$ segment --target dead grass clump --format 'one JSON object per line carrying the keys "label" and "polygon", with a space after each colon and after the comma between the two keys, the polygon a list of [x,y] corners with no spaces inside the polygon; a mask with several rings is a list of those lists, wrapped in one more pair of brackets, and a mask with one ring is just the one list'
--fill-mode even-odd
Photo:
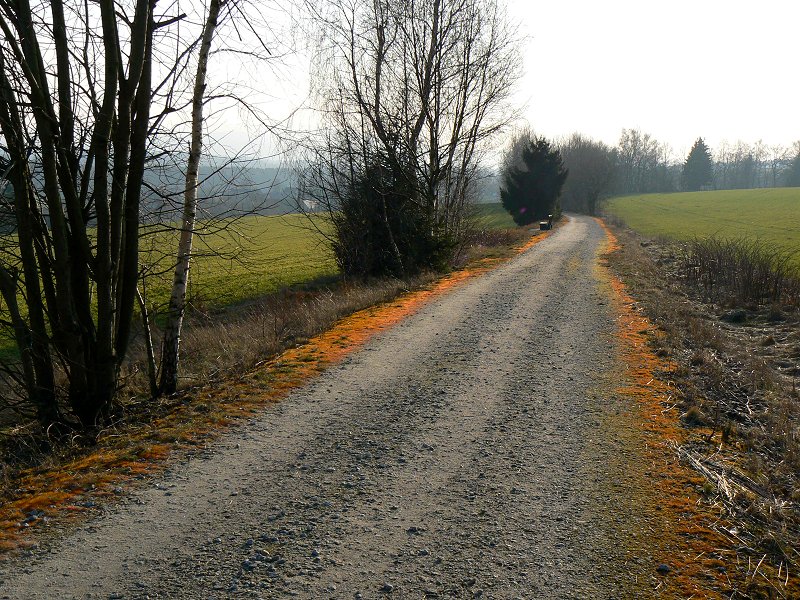
{"label": "dead grass clump", "polygon": [[708,419],[698,406],[695,405],[690,407],[688,411],[682,415],[683,422],[690,426],[702,426],[708,424]]}
{"label": "dead grass clump", "polygon": [[620,230],[624,229],[628,226],[623,219],[617,215],[612,213],[603,213],[602,216],[602,221],[610,225],[616,230]]}
{"label": "dead grass clump", "polygon": [[460,268],[477,259],[501,257],[506,254],[506,249],[522,245],[531,238],[531,233],[524,227],[502,229],[494,228],[486,228],[474,229],[468,233],[465,243],[457,254],[454,263],[456,267]]}
{"label": "dead grass clump", "polygon": [[701,348],[693,352],[689,360],[689,364],[692,366],[699,366],[707,363],[708,359],[705,351]]}
{"label": "dead grass clump", "polygon": [[737,432],[735,424],[730,421],[726,421],[721,428],[721,439],[724,444],[731,443],[735,436]]}
{"label": "dead grass clump", "polygon": [[794,265],[791,253],[767,245],[755,239],[726,239],[713,237],[696,239],[689,243],[683,256],[682,273],[688,284],[703,291],[705,299],[709,301],[750,308],[770,304],[778,310],[774,315],[779,315],[778,305],[797,306],[800,301],[800,270]]}
{"label": "dead grass clump", "polygon": [[[302,343],[314,335],[328,328],[339,319],[358,310],[386,301],[411,288],[419,286],[432,280],[433,274],[408,281],[390,279],[363,283],[346,283],[314,290],[284,290],[249,304],[234,308],[220,319],[189,322],[182,345],[182,387],[205,383],[250,370],[268,357],[286,348]],[[133,368],[143,373],[142,365]]]}
{"label": "dead grass clump", "polygon": [[724,349],[724,343],[718,327],[712,322],[705,319],[694,317],[687,318],[686,329],[688,334],[695,343],[695,345],[705,348],[721,351]]}
{"label": "dead grass clump", "polygon": [[468,238],[468,246],[475,248],[493,248],[517,244],[526,240],[530,237],[530,233],[523,228],[509,228],[505,229],[489,228],[482,228],[471,231]]}

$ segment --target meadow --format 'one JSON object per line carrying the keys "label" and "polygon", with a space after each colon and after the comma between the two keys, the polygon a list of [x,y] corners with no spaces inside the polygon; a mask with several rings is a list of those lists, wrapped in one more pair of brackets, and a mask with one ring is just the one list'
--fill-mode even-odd
{"label": "meadow", "polygon": [[[333,255],[324,237],[314,225],[324,229],[324,223],[320,220],[312,224],[305,216],[298,214],[279,216],[253,216],[230,222],[223,228],[217,223],[212,230],[199,232],[194,241],[194,257],[191,267],[187,296],[194,308],[204,310],[219,308],[270,293],[284,287],[335,277],[338,271]],[[177,232],[163,232],[143,236],[141,243],[141,261],[149,267],[154,275],[149,279],[148,300],[157,306],[168,302],[172,279],[171,269],[174,258],[162,255],[164,249],[174,254],[177,244]]]}
{"label": "meadow", "polygon": [[[203,229],[202,223],[194,242],[194,258],[191,267],[187,299],[192,309],[202,311],[215,310],[273,292],[281,288],[335,277],[338,271],[334,258],[323,236],[304,215],[290,214],[283,216],[254,216],[215,224],[213,228]],[[145,232],[140,241],[140,258],[142,266],[149,274],[141,285],[149,307],[156,315],[167,306],[171,289],[178,232],[161,230]],[[17,352],[9,331],[5,329],[0,335],[0,360],[14,358]],[[0,303],[0,321],[4,316],[2,303]]]}
{"label": "meadow", "polygon": [[508,213],[499,202],[497,203],[484,203],[474,205],[474,214],[476,226],[480,228],[489,229],[505,229],[517,227],[509,213]]}
{"label": "meadow", "polygon": [[628,226],[646,236],[686,240],[715,236],[719,238],[756,240],[770,247],[791,253],[794,264],[800,267],[800,188],[775,188],[771,189],[733,190],[627,196],[610,199],[605,212],[624,221]]}
{"label": "meadow", "polygon": [[[199,235],[195,243],[195,257],[191,270],[188,298],[196,308],[218,308],[265,295],[284,287],[334,278],[338,275],[338,269],[329,245],[323,234],[327,226],[323,218],[310,223],[306,215],[290,214],[282,216],[252,217],[239,220],[226,229]],[[176,248],[178,234],[170,233],[144,237],[142,241],[143,262],[150,262],[163,268],[155,267],[154,272],[164,271],[163,266],[170,263],[160,256],[160,248]],[[476,227],[488,229],[515,228],[513,220],[500,204],[476,204],[475,213]],[[172,273],[166,272],[154,278],[148,296],[156,305],[168,302]]]}
{"label": "meadow", "polygon": [[[194,258],[191,267],[187,300],[193,310],[204,312],[216,310],[263,296],[286,287],[333,279],[339,275],[334,257],[324,236],[325,222],[321,219],[311,223],[305,215],[289,214],[280,216],[252,216],[225,223],[220,221],[206,231],[201,227],[194,243]],[[148,305],[156,315],[165,309],[169,299],[178,233],[173,231],[150,231],[143,235],[140,244],[142,266],[149,273],[143,285]],[[507,212],[498,203],[476,205],[476,227],[488,229],[510,228],[515,226]],[[0,333],[0,360],[16,357],[16,347],[10,338]],[[0,320],[4,309],[0,304]]]}

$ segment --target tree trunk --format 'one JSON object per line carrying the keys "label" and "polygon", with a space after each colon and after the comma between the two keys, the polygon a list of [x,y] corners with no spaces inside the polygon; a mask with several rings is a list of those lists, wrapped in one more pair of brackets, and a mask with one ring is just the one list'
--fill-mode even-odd
{"label": "tree trunk", "polygon": [[[15,212],[20,272],[5,266],[3,294],[9,296],[20,284],[24,289],[28,311],[24,319],[19,309],[14,327],[29,401],[36,407],[42,425],[48,427],[61,418],[55,383],[57,372],[62,368],[68,383],[68,401],[81,429],[93,432],[108,413],[116,388],[134,305],[137,270],[139,201],[149,123],[151,42],[155,24],[151,15],[157,0],[135,0],[135,15],[123,17],[112,0],[96,0],[96,25],[80,32],[72,28],[72,8],[66,20],[63,0],[32,6],[29,0],[19,0],[0,7],[0,33],[5,41],[0,49],[0,128],[14,166],[9,173],[15,192]],[[120,50],[119,23],[125,21],[127,51]],[[29,154],[35,153],[36,175],[28,167]],[[75,38],[85,38],[82,52]],[[73,79],[80,72],[80,83]]]}
{"label": "tree trunk", "polygon": [[0,267],[0,293],[6,302],[6,307],[12,323],[17,346],[20,350],[23,379],[27,392],[36,410],[38,420],[47,427],[59,421],[58,409],[52,386],[39,385],[37,377],[37,370],[35,365],[31,331],[23,319],[18,305],[16,280],[7,272]]}
{"label": "tree trunk", "polygon": [[139,305],[143,328],[146,353],[147,355],[147,366],[149,387],[152,398],[158,396],[159,391],[158,387],[154,348],[153,346],[149,316],[144,298],[141,292],[137,289],[137,298]]}
{"label": "tree trunk", "polygon": [[395,239],[389,218],[388,213],[385,195],[382,191],[378,190],[377,191],[381,198],[382,208],[382,216],[393,256],[398,270],[398,277],[406,277],[405,269],[401,253]]}
{"label": "tree trunk", "polygon": [[14,188],[14,209],[17,232],[17,240],[28,307],[28,325],[22,322],[21,314],[17,306],[17,290],[14,281],[6,274],[2,283],[3,292],[14,322],[15,337],[22,360],[27,394],[36,411],[42,425],[47,428],[59,419],[59,413],[55,393],[54,369],[48,341],[47,328],[34,240],[34,220],[31,208],[30,172],[27,165],[27,154],[24,147],[21,116],[13,100],[13,93],[11,84],[5,75],[5,62],[0,54],[0,126],[5,137],[12,167],[9,171],[9,178]]}
{"label": "tree trunk", "polygon": [[191,142],[186,175],[182,224],[172,290],[164,333],[162,350],[160,390],[161,394],[173,394],[177,389],[179,361],[179,351],[190,265],[194,229],[197,209],[200,160],[202,153],[203,117],[203,107],[208,58],[221,7],[225,0],[211,0],[204,28],[199,52],[197,69],[193,93]]}

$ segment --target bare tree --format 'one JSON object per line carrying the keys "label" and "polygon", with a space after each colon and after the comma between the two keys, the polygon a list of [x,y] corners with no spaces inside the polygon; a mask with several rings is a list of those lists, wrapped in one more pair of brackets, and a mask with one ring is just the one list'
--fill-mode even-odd
{"label": "bare tree", "polygon": [[719,175],[718,187],[722,189],[748,189],[754,187],[757,174],[757,163],[753,151],[753,147],[749,144],[740,140],[733,144],[722,142],[715,156]]}
{"label": "bare tree", "polygon": [[754,170],[752,186],[761,188],[769,186],[769,163],[768,165],[769,150],[768,146],[760,138],[752,147],[752,153],[754,164]]}
{"label": "bare tree", "polygon": [[714,179],[718,189],[730,189],[731,173],[731,157],[732,149],[729,143],[724,139],[716,148],[713,156],[714,160]]}
{"label": "bare tree", "polygon": [[780,187],[782,184],[781,177],[787,168],[789,164],[791,156],[791,150],[783,145],[774,145],[769,147],[768,183],[767,185],[771,187]]}
{"label": "bare tree", "polygon": [[787,165],[781,183],[781,185],[789,187],[800,187],[800,141],[796,141],[792,144],[792,148],[789,150],[791,159],[787,161]]}
{"label": "bare tree", "polygon": [[208,59],[220,15],[220,9],[227,0],[210,0],[209,7],[202,34],[192,96],[191,139],[185,180],[184,203],[182,222],[173,284],[164,332],[161,361],[161,373],[160,392],[170,394],[177,390],[178,374],[179,344],[184,313],[197,206],[199,182],[199,171],[203,139],[203,117]]}
{"label": "bare tree", "polygon": [[[0,260],[0,290],[9,313],[21,363],[21,382],[43,425],[70,422],[87,431],[95,429],[109,409],[131,335],[138,267],[139,210],[150,120],[154,37],[168,34],[169,28],[180,16],[156,16],[154,0],[77,2],[66,4],[61,0],[33,5],[27,0],[0,0],[0,126],[10,165],[7,176],[13,187],[17,248],[7,248]],[[70,420],[59,401],[56,372],[60,366],[65,376]]]}
{"label": "bare tree", "polygon": [[676,173],[671,168],[671,150],[669,146],[660,142],[649,134],[644,133],[637,129],[623,129],[617,149],[618,187],[619,193],[643,193],[676,191]]}
{"label": "bare tree", "polygon": [[616,158],[614,149],[602,142],[594,140],[576,132],[558,146],[569,174],[564,187],[561,200],[563,209],[582,212],[592,215],[597,214],[601,201],[611,195],[616,175]]}
{"label": "bare tree", "polygon": [[316,66],[316,83],[326,125],[323,140],[315,140],[313,184],[305,191],[335,214],[341,214],[342,199],[361,194],[376,210],[376,221],[384,229],[379,238],[393,257],[394,271],[400,275],[419,266],[409,264],[415,251],[404,252],[402,245],[409,237],[398,229],[405,215],[429,221],[418,230],[432,232],[434,246],[459,237],[464,231],[464,207],[469,200],[477,162],[489,139],[510,121],[512,111],[502,110],[520,71],[515,34],[495,0],[412,0],[408,2],[385,0],[363,3],[352,0],[334,0],[310,5],[315,25],[323,30]]}
{"label": "bare tree", "polygon": [[[271,3],[253,3],[242,0],[210,0],[205,13],[199,39],[188,46],[186,50],[198,49],[192,82],[188,155],[173,150],[166,153],[176,165],[174,173],[186,169],[181,190],[182,203],[177,254],[170,257],[174,264],[173,282],[162,339],[160,363],[160,384],[150,383],[161,395],[175,393],[178,385],[180,345],[195,235],[235,229],[235,221],[269,207],[271,202],[266,198],[241,204],[238,195],[249,196],[255,191],[241,180],[248,180],[248,170],[253,161],[247,154],[248,148],[267,134],[277,131],[278,125],[266,117],[248,98],[240,82],[224,81],[209,91],[207,72],[213,44],[217,53],[232,53],[240,60],[248,60],[263,68],[274,62],[272,53],[265,44],[262,31],[256,29],[264,25],[263,12]],[[233,107],[240,108],[257,123],[258,128],[241,147],[235,149],[232,154],[208,160],[204,155],[206,108],[211,102],[223,104],[216,114],[228,114]],[[222,180],[213,194],[223,201],[223,210],[199,225],[197,220],[200,201],[208,204],[210,197],[202,198],[200,192],[203,181],[200,172],[203,157],[211,168],[211,176]],[[182,122],[160,136],[176,147],[175,141],[184,139],[181,130]],[[232,43],[223,30],[225,25],[234,32],[237,43]],[[151,380],[156,376],[151,355]],[[163,226],[173,226],[169,219]],[[185,157],[185,165],[177,164]],[[258,192],[268,192],[263,187]]]}
{"label": "bare tree", "polygon": [[509,172],[513,169],[524,169],[524,164],[522,157],[523,150],[530,144],[531,140],[535,140],[540,138],[528,124],[514,129],[510,134],[502,155],[500,167],[500,173]]}

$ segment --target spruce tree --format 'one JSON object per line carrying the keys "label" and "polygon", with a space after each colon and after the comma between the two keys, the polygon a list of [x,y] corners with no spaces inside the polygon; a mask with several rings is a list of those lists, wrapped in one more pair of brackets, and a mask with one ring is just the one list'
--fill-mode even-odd
{"label": "spruce tree", "polygon": [[523,145],[519,161],[509,160],[503,174],[503,184],[501,188],[501,200],[504,207],[518,225],[527,225],[545,218],[550,214],[558,214],[559,210],[558,200],[568,172],[563,163],[561,154],[543,138],[534,138]]}
{"label": "spruce tree", "polygon": [[713,162],[710,150],[701,136],[695,142],[684,164],[682,176],[683,186],[686,191],[697,191],[711,186],[713,182]]}

